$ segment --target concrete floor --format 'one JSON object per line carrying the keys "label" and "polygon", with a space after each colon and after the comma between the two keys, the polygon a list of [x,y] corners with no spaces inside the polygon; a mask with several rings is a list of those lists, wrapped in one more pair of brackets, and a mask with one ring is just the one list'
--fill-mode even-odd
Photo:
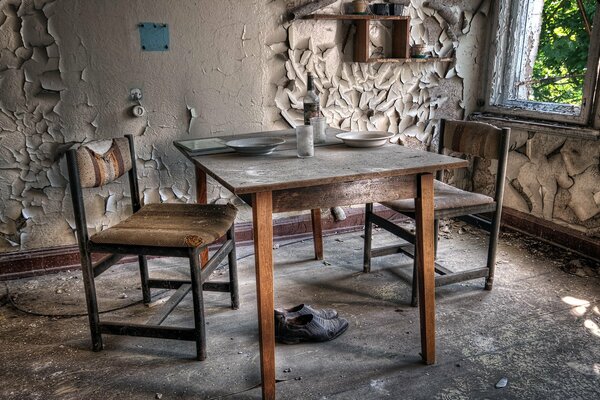
{"label": "concrete floor", "polygon": [[[275,245],[276,305],[290,306],[304,302],[319,307],[333,307],[351,323],[347,332],[332,342],[276,346],[278,399],[600,399],[600,281],[596,264],[577,261],[577,256],[513,234],[502,234],[494,291],[482,291],[482,280],[437,288],[437,365],[422,366],[419,355],[420,343],[417,309],[409,307],[409,284],[399,278],[402,256],[390,256],[375,260],[372,274],[362,274],[362,239],[359,232],[325,238],[326,262],[313,261],[311,240],[282,242]],[[0,300],[0,399],[152,399],[195,398],[260,399],[254,272],[251,247],[239,247],[241,309],[229,310],[227,294],[207,293],[208,360],[195,362],[193,343],[106,335],[104,352],[91,353],[86,317],[67,318],[38,316],[32,314],[70,315],[84,312],[80,273],[76,271],[8,282],[6,289],[15,305],[31,313],[18,312],[3,293]],[[439,259],[461,268],[484,259],[484,239],[480,232],[451,225],[442,236]],[[135,265],[129,264],[111,270],[97,280],[103,309],[125,306],[140,299]],[[111,313],[124,318],[143,321],[152,310],[139,304]],[[170,276],[186,272],[187,266],[178,266],[178,260],[152,260],[150,269],[155,272],[167,265]],[[172,318],[173,322],[191,326],[191,301],[187,297]],[[375,243],[389,243],[390,237],[380,232],[375,232]],[[504,376],[509,384],[501,390],[493,386]]]}

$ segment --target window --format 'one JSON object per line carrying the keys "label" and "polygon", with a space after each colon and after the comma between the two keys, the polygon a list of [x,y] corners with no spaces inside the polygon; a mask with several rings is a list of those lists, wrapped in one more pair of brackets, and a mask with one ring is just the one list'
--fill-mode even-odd
{"label": "window", "polygon": [[495,25],[492,31],[490,60],[485,110],[490,112],[540,119],[591,125],[594,97],[598,83],[598,60],[600,52],[600,0],[498,0],[496,4]]}

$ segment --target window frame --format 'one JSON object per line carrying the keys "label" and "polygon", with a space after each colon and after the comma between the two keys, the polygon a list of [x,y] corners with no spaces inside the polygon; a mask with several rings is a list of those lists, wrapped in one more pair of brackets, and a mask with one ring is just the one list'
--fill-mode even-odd
{"label": "window frame", "polygon": [[491,113],[537,120],[567,123],[600,128],[600,90],[599,86],[600,78],[600,1],[597,0],[587,62],[587,69],[583,84],[583,90],[582,103],[579,114],[572,113],[578,106],[522,100],[513,100],[507,99],[511,79],[504,78],[513,71],[508,62],[511,56],[510,51],[513,47],[511,34],[514,21],[511,18],[521,2],[515,2],[511,0],[498,0],[493,2],[492,19],[492,28],[489,32],[488,43],[488,59],[487,72],[483,74],[486,80],[483,86],[484,90],[483,111]]}

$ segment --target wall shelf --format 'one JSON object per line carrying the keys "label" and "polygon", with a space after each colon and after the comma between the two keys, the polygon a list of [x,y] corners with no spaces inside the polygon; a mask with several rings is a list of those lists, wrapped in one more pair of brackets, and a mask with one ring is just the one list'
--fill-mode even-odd
{"label": "wall shelf", "polygon": [[374,63],[420,63],[443,62],[450,62],[454,61],[454,58],[448,57],[440,57],[418,58],[390,58],[372,57],[367,60],[367,62]]}
{"label": "wall shelf", "polygon": [[327,20],[408,20],[411,18],[407,16],[376,15],[366,14],[360,14],[312,14],[304,17],[304,19]]}
{"label": "wall shelf", "polygon": [[[304,19],[321,20],[341,20],[352,21],[356,27],[356,31],[354,39],[354,61],[366,63],[410,63],[449,62],[453,61],[453,58],[442,58],[438,57],[422,58],[411,58],[410,54],[409,37],[410,17],[406,16],[361,15],[319,14],[312,14],[304,17]],[[392,57],[372,57],[369,50],[370,42],[369,32],[370,30],[370,21],[392,21]]]}

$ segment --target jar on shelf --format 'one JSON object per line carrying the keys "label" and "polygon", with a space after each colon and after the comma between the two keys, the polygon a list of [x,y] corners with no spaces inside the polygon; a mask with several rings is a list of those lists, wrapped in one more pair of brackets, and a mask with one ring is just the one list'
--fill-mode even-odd
{"label": "jar on shelf", "polygon": [[352,3],[352,13],[355,14],[367,14],[368,6],[368,4],[366,0],[354,0]]}

